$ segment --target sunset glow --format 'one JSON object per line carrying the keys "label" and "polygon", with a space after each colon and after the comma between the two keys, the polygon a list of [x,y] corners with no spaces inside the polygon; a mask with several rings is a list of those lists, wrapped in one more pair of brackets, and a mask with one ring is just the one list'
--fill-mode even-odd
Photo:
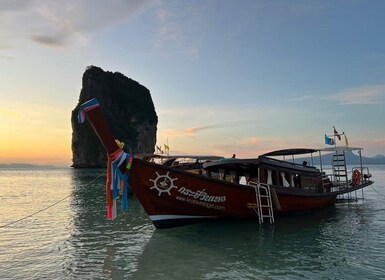
{"label": "sunset glow", "polygon": [[159,146],[169,145],[170,153],[230,155],[234,153],[241,157],[253,157],[270,150],[297,147],[324,147],[323,135],[332,133],[333,126],[348,135],[350,145],[364,147],[365,156],[385,155],[385,60],[384,1],[359,2],[311,1],[172,1],[152,0],[116,1],[109,3],[88,0],[82,1],[20,0],[22,1],[1,1],[0,17],[0,163],[18,163],[51,164],[68,166],[72,165],[71,138],[71,112],[77,104],[82,84],[82,76],[87,66],[94,65],[106,71],[119,72],[149,88],[159,118],[157,140]]}

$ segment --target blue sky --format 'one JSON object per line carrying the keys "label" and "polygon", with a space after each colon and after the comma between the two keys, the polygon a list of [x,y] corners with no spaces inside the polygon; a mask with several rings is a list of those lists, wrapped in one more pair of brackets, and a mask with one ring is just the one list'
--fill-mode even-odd
{"label": "blue sky", "polygon": [[88,65],[98,66],[107,71],[120,72],[144,85],[150,90],[159,119],[158,128],[158,146],[168,142],[171,153],[192,153],[231,156],[234,152],[240,157],[252,157],[271,150],[294,147],[323,147],[323,136],[333,132],[333,125],[340,132],[346,132],[351,146],[362,146],[367,157],[385,153],[385,30],[385,1],[319,1],[315,0],[269,1],[256,0],[230,1],[124,1],[120,0],[106,1],[0,0],[0,163],[19,162],[71,164],[71,110],[76,106],[81,88],[81,77]]}

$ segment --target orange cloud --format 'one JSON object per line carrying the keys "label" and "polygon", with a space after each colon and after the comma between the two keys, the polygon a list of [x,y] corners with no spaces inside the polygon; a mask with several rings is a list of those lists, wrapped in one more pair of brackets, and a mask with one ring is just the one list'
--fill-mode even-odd
{"label": "orange cloud", "polygon": [[199,132],[203,130],[206,130],[211,129],[217,127],[213,125],[212,126],[208,126],[194,127],[185,129],[184,132],[185,132],[187,136],[193,137],[194,136]]}
{"label": "orange cloud", "polygon": [[259,138],[255,137],[252,137],[245,139],[240,142],[240,145],[243,146],[251,146],[259,144],[261,142]]}
{"label": "orange cloud", "polygon": [[210,126],[192,127],[184,129],[169,129],[160,131],[159,134],[160,134],[164,137],[174,138],[183,137],[192,137],[196,136],[197,133],[203,131],[201,130],[206,130],[218,127],[214,125],[212,125]]}

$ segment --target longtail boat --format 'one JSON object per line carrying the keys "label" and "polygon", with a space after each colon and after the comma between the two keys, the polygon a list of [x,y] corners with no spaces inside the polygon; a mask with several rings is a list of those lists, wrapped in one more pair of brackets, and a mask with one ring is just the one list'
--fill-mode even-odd
{"label": "longtail boat", "polygon": [[[273,223],[276,215],[310,210],[333,205],[341,195],[353,193],[373,184],[368,167],[364,167],[361,160],[359,166],[348,169],[344,154],[349,151],[358,151],[360,159],[362,148],[354,148],[346,146],[323,149],[288,149],[271,152],[252,159],[222,159],[203,163],[202,171],[197,174],[170,166],[158,164],[137,158],[124,152],[114,138],[96,100],[92,99],[82,105],[79,111],[79,121],[82,122],[87,119],[107,151],[108,159],[106,191],[107,199],[107,217],[112,220],[116,217],[118,201],[120,198],[123,210],[127,208],[127,188],[130,186],[156,228],[166,228],[221,219],[236,219],[257,218],[261,224],[266,219]],[[323,152],[332,153],[332,172],[328,175],[321,162],[315,166],[308,162],[299,163],[295,161],[294,156],[309,154],[317,154],[321,157]],[[286,157],[293,159],[289,162]]]}

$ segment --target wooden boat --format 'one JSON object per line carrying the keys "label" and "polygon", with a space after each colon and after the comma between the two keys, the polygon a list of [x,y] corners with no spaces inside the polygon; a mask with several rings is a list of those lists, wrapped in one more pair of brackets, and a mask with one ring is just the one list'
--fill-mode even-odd
{"label": "wooden boat", "polygon": [[[275,215],[316,209],[334,204],[339,195],[351,193],[373,184],[368,168],[361,165],[348,171],[345,159],[345,150],[358,150],[360,157],[362,148],[335,147],[333,151],[333,170],[332,174],[326,174],[322,167],[318,167],[277,159],[276,156],[295,156],[307,153],[321,155],[323,151],[319,149],[291,149],[277,151],[262,155],[254,159],[224,159],[203,164],[205,172],[201,174],[196,174],[168,166],[156,164],[127,155],[117,145],[99,108],[97,101],[93,99],[83,104],[80,111],[81,119],[87,118],[109,154],[108,174],[115,174],[119,172],[124,175],[115,176],[115,180],[124,180],[128,177],[128,182],[156,228],[166,228],[206,221],[221,219],[234,219],[257,218],[261,223],[267,218],[272,224]],[[108,177],[106,186],[107,190],[107,213],[116,212],[116,202],[119,198],[116,189],[117,183],[113,183],[114,178]],[[108,191],[114,193],[108,197]],[[330,153],[330,148],[325,151]]]}

